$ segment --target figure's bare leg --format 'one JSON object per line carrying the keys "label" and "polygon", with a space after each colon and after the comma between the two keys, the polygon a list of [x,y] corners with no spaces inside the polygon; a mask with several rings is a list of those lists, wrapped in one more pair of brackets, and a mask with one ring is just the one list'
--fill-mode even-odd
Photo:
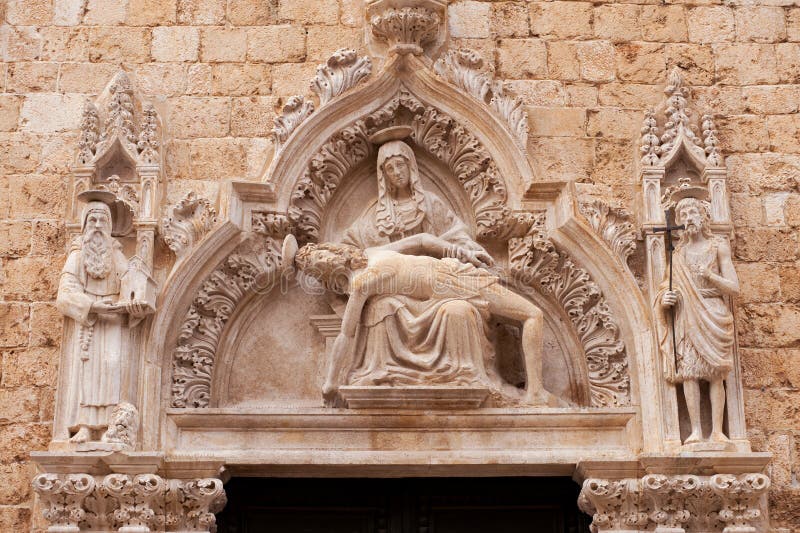
{"label": "figure's bare leg", "polygon": [[710,382],[710,396],[712,411],[712,431],[710,439],[716,442],[727,442],[728,438],[723,434],[723,425],[725,401],[725,389],[723,379],[719,378]]}
{"label": "figure's bare leg", "polygon": [[526,385],[525,402],[535,405],[545,405],[556,406],[564,404],[544,388],[542,376],[543,330],[543,316],[541,310],[528,300],[504,287],[496,284],[486,289],[483,295],[489,303],[489,311],[493,314],[522,322],[522,345],[526,374]]}
{"label": "figure's bare leg", "polygon": [[699,382],[696,380],[687,380],[682,383],[691,425],[691,435],[686,439],[685,444],[690,444],[702,441],[701,412],[700,393]]}

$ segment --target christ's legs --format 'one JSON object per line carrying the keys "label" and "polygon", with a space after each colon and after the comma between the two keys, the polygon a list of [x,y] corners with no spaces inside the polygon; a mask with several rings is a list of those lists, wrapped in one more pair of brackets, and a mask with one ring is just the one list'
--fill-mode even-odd
{"label": "christ's legs", "polygon": [[489,310],[492,314],[520,321],[522,325],[522,348],[526,372],[526,389],[525,400],[534,405],[544,405],[557,406],[562,403],[544,388],[542,376],[543,326],[543,315],[539,308],[523,297],[496,283],[484,290],[481,295],[489,302]]}
{"label": "christ's legs", "polygon": [[712,432],[709,440],[720,442],[725,442],[728,440],[722,431],[723,423],[725,400],[725,390],[722,378],[718,378],[710,381],[710,395],[712,411]]}
{"label": "christ's legs", "polygon": [[691,435],[686,439],[685,444],[690,444],[702,441],[700,388],[698,380],[687,380],[682,383],[691,425]]}

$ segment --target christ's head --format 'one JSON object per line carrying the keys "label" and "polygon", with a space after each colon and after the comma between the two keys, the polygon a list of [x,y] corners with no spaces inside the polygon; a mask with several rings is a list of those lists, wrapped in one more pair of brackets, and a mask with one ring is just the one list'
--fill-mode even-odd
{"label": "christ's head", "polygon": [[319,244],[309,243],[299,249],[295,257],[295,263],[299,269],[308,275],[320,281],[327,289],[340,294],[348,294],[350,276],[352,272],[366,267],[368,259],[362,249],[349,245],[332,243],[323,243]]}

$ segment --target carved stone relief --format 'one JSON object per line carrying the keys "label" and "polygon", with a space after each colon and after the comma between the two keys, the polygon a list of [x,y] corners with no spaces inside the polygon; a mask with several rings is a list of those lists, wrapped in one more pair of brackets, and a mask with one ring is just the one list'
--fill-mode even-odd
{"label": "carved stone relief", "polygon": [[201,240],[205,234],[209,232],[216,222],[216,211],[208,200],[198,196],[193,192],[189,192],[178,202],[168,208],[165,216],[161,219],[160,228],[160,234],[165,243],[176,255],[180,259],[187,255],[195,244]]}

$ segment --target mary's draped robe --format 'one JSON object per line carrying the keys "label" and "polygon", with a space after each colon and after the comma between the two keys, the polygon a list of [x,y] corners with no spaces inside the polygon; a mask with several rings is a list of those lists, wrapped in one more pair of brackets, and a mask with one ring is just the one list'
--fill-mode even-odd
{"label": "mary's draped robe", "polygon": [[[356,335],[354,367],[346,384],[352,385],[487,385],[492,371],[490,361],[493,357],[493,349],[487,338],[488,305],[478,294],[469,294],[450,288],[427,300],[420,300],[402,295],[375,296],[366,303]],[[415,228],[407,228],[403,236],[425,233],[435,235],[456,246],[472,250],[483,250],[470,236],[464,223],[434,194],[426,192],[424,204],[425,215]],[[390,243],[393,239],[380,233],[375,223],[377,205],[373,207],[344,234],[343,242],[364,249]],[[464,264],[464,272],[452,272],[456,276],[474,276],[480,270]]]}

